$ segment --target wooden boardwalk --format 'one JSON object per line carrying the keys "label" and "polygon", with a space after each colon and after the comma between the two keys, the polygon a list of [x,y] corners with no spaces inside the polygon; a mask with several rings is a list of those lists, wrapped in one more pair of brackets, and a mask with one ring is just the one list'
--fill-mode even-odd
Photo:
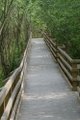
{"label": "wooden boardwalk", "polygon": [[69,86],[61,72],[58,65],[55,61],[55,59],[52,59],[51,55],[43,39],[32,39],[32,47],[30,55],[30,59],[28,67],[28,75],[26,70],[25,72],[25,79],[24,83],[25,90],[22,96],[22,102],[18,117],[18,120],[80,120],[80,103],[75,92],[72,92]]}

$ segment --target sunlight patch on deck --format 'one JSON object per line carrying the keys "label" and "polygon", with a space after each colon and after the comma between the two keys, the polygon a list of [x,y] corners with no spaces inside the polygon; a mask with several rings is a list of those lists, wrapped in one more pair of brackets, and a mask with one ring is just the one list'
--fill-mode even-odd
{"label": "sunlight patch on deck", "polygon": [[30,100],[45,100],[54,99],[59,100],[57,99],[62,99],[68,96],[68,94],[66,93],[48,93],[50,94],[39,96],[41,95],[37,95],[27,96],[25,94],[23,95],[23,99]]}

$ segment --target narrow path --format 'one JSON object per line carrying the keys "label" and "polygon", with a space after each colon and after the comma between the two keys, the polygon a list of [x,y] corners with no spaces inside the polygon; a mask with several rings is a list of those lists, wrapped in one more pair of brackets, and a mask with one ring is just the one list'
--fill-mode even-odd
{"label": "narrow path", "polygon": [[77,97],[76,93],[72,92],[69,87],[67,82],[63,79],[65,79],[60,71],[58,66],[54,58],[54,61],[51,57],[51,55],[43,40],[44,39],[32,39],[32,48],[30,56],[30,60],[28,70],[28,74],[25,78],[25,92],[22,98],[22,103],[18,120],[80,120],[80,103]]}

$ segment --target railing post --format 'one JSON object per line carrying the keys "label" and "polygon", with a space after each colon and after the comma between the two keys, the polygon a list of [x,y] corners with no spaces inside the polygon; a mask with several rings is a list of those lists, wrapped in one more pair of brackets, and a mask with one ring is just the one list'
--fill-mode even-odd
{"label": "railing post", "polygon": [[71,74],[72,76],[72,82],[73,88],[72,89],[73,91],[77,90],[78,82],[77,78],[78,74],[77,64],[76,63],[75,64],[73,60],[71,64],[72,68]]}
{"label": "railing post", "polygon": [[56,60],[58,61],[59,56],[58,55],[59,51],[58,50],[58,44],[56,42]]}

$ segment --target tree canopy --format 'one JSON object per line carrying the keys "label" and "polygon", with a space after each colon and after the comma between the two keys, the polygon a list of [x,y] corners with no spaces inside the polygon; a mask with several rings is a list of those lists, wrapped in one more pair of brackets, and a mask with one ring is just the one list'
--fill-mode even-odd
{"label": "tree canopy", "polygon": [[7,75],[17,67],[18,67],[20,63],[22,58],[23,52],[27,44],[27,42],[29,35],[28,30],[29,32],[29,26],[30,24],[28,18],[27,10],[27,6],[29,2],[28,0],[15,0],[17,1],[13,0],[1,0],[0,3],[0,78],[1,80],[5,78],[6,76],[7,78]]}
{"label": "tree canopy", "polygon": [[80,0],[15,0],[1,0],[0,3],[0,79],[3,79],[20,64],[21,59],[29,37],[29,31],[30,25],[32,28],[33,33],[35,30],[37,31],[41,29],[43,31],[48,33],[51,37],[56,39],[56,43],[57,42],[61,44],[65,44],[67,52],[69,53],[72,58],[80,58],[80,14]]}
{"label": "tree canopy", "polygon": [[32,3],[33,3],[33,7],[31,8],[32,10],[32,22],[36,23],[38,29],[39,28],[44,29],[44,27],[46,31],[47,29],[47,32],[53,37],[51,38],[56,38],[56,39],[58,42],[66,45],[67,51],[71,56],[71,57],[76,58],[80,58],[80,33],[79,35],[80,29],[80,0],[45,0],[47,1],[43,0],[33,0]]}

